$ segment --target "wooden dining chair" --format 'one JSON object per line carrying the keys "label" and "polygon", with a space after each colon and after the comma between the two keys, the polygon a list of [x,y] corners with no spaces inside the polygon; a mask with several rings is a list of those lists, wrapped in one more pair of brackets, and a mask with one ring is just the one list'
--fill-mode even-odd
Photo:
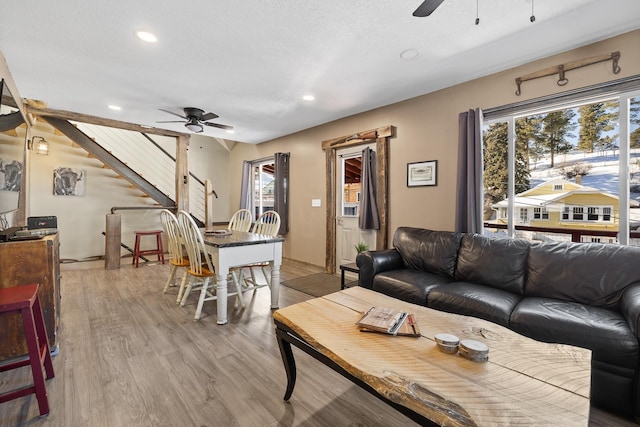
{"label": "wooden dining chair", "polygon": [[[169,277],[163,289],[163,293],[167,293],[170,287],[175,286],[175,277],[178,268],[184,267],[185,269],[181,282],[180,289],[184,289],[187,276],[187,267],[189,267],[189,261],[185,253],[184,246],[177,218],[171,211],[165,209],[160,212],[161,222],[166,236],[169,256],[169,261],[171,265]],[[176,303],[181,302],[177,298]]]}
{"label": "wooden dining chair", "polygon": [[243,231],[247,232],[250,230],[252,223],[252,215],[250,211],[246,209],[240,209],[232,216],[228,224],[228,229],[230,230]]}
{"label": "wooden dining chair", "polygon": [[[241,283],[245,292],[249,290],[256,290],[261,287],[268,286],[270,287],[271,275],[267,268],[270,263],[259,263],[240,267],[238,271],[231,271],[234,276],[234,281]],[[275,211],[266,211],[257,219],[252,228],[251,232],[268,236],[273,237],[277,236],[281,222],[279,214]],[[260,269],[267,283],[259,283],[256,277],[256,269]],[[249,270],[249,276],[244,272],[244,268]]]}
{"label": "wooden dining chair", "polygon": [[[200,230],[190,214],[184,211],[179,211],[177,217],[190,265],[187,270],[188,277],[186,286],[183,290],[179,291],[180,305],[184,306],[191,291],[199,289],[200,294],[194,319],[199,321],[204,302],[217,299],[215,283],[215,269],[208,254],[207,248]],[[242,296],[242,290],[238,283],[235,283],[236,287],[236,292],[229,292],[228,297],[232,296],[236,297],[236,306],[239,302],[244,309],[245,305]],[[214,286],[210,286],[213,277]]]}

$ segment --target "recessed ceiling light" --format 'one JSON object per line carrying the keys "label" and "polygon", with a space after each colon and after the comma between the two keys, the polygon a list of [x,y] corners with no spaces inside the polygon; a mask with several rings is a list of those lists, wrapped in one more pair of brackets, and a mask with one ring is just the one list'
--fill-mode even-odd
{"label": "recessed ceiling light", "polygon": [[407,49],[402,52],[401,51],[400,57],[405,60],[411,60],[417,58],[419,55],[419,51],[415,49]]}
{"label": "recessed ceiling light", "polygon": [[226,130],[226,133],[232,134],[236,132],[233,130]]}
{"label": "recessed ceiling light", "polygon": [[311,101],[315,100],[315,96],[310,94],[307,94],[302,97],[303,100],[307,101]]}
{"label": "recessed ceiling light", "polygon": [[119,111],[123,109],[119,106],[115,105],[108,105],[108,108],[112,110]]}
{"label": "recessed ceiling light", "polygon": [[153,34],[149,32],[145,31],[137,31],[136,34],[138,38],[146,42],[153,43],[157,42],[157,37]]}

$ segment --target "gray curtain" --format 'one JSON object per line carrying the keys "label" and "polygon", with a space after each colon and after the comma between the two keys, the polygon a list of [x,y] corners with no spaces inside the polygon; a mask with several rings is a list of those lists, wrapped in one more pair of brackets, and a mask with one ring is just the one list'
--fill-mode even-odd
{"label": "gray curtain", "polygon": [[456,204],[455,231],[460,232],[480,233],[482,229],[482,213],[483,209],[482,198],[482,136],[481,131],[482,113],[480,109],[466,111],[459,114],[458,161],[457,168],[457,191]]}
{"label": "gray curtain", "polygon": [[376,153],[368,147],[362,151],[361,186],[361,194],[359,218],[359,229],[371,229],[376,230],[380,229],[380,224],[376,198]]}
{"label": "gray curtain", "polygon": [[252,165],[250,161],[243,161],[242,180],[241,192],[240,205],[240,209],[247,209],[251,210],[251,199],[252,178],[251,174],[252,170]]}
{"label": "gray curtain", "polygon": [[289,167],[290,153],[275,153],[274,201],[274,209],[279,215],[281,220],[279,233],[277,234],[285,236],[288,232],[288,215],[289,193]]}

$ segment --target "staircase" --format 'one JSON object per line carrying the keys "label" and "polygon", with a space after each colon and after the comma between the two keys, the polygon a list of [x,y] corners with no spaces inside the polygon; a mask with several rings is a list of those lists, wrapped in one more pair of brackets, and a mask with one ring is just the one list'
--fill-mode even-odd
{"label": "staircase", "polygon": [[[160,206],[175,207],[175,171],[176,165],[175,154],[175,138],[152,135],[139,132],[77,122],[73,122],[47,116],[46,121],[71,140],[105,165],[113,170],[135,187],[151,198]],[[189,210],[196,220],[203,223],[205,216],[205,201],[204,182],[190,173],[189,192]]]}

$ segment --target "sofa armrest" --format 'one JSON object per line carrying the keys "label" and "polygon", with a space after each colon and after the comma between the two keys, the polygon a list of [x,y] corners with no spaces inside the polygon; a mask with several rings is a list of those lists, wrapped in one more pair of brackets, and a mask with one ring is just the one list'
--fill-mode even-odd
{"label": "sofa armrest", "polygon": [[621,311],[628,323],[632,331],[636,337],[639,337],[640,327],[640,283],[629,287],[623,294],[621,300]]}
{"label": "sofa armrest", "polygon": [[386,250],[372,251],[368,251],[362,252],[357,255],[356,260],[359,270],[359,285],[372,290],[374,276],[380,272],[402,268],[404,268],[404,264],[401,256],[396,249],[384,249]]}

